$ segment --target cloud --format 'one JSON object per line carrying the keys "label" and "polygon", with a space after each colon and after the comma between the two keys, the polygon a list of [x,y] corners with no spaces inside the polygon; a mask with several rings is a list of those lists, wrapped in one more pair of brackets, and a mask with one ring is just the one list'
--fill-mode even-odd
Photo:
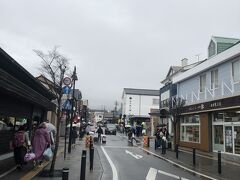
{"label": "cloud", "polygon": [[0,6],[0,18],[1,22],[0,37],[0,46],[5,50],[30,72],[35,75],[39,73],[37,69],[40,61],[31,49],[39,49],[45,51],[52,48],[56,45],[61,45],[60,52],[70,59],[71,66],[76,65],[79,79],[76,85],[83,92],[83,98],[88,99],[91,107],[104,107],[113,108],[115,100],[120,101],[123,87],[160,89],[160,81],[165,77],[170,65],[180,65],[180,60],[185,57],[190,59],[190,63],[197,60],[196,55],[200,53],[203,60],[207,54],[207,47],[211,36],[214,35],[239,38],[240,24],[238,23],[240,16],[239,8],[240,2],[236,0],[224,0],[220,2],[216,0],[209,1],[205,0],[200,1],[184,0],[161,1],[157,0],[146,1],[144,0],[123,0],[119,1],[113,0],[105,0],[101,1],[97,0],[84,0],[80,1],[74,0],[63,1],[55,0],[44,0],[38,1],[24,0],[20,1],[6,0],[2,0]]}

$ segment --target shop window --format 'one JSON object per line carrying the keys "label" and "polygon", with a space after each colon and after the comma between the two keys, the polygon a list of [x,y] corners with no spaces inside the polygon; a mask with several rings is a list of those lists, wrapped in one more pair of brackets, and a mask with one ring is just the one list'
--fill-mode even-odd
{"label": "shop window", "polygon": [[238,111],[228,111],[230,112],[225,112],[225,122],[236,122],[240,121],[240,112]]}
{"label": "shop window", "polygon": [[223,129],[223,125],[214,125],[213,132],[214,133],[213,136],[213,149],[217,151],[224,151],[224,142]]}
{"label": "shop window", "polygon": [[206,83],[206,74],[202,75],[200,77],[200,92],[204,92],[205,91]]}
{"label": "shop window", "polygon": [[232,65],[232,77],[234,82],[236,82],[240,81],[240,60],[233,62]]}
{"label": "shop window", "polygon": [[14,124],[14,120],[15,122],[14,118],[5,117],[1,117],[0,120],[0,129],[1,131],[6,130],[13,130]]}
{"label": "shop window", "polygon": [[211,71],[211,89],[219,88],[218,87],[218,69]]}
{"label": "shop window", "polygon": [[182,118],[180,128],[180,133],[181,141],[192,142],[200,143],[200,126],[199,115],[192,115],[190,116],[184,116],[186,117]]}
{"label": "shop window", "polygon": [[216,122],[223,122],[224,120],[224,113],[222,112],[214,112],[213,115],[213,121]]}

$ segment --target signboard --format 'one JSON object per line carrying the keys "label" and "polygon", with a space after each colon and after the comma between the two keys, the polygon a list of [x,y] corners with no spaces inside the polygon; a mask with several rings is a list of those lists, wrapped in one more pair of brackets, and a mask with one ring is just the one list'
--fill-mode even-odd
{"label": "signboard", "polygon": [[71,78],[67,77],[66,76],[63,80],[63,84],[67,86],[69,86],[71,83]]}
{"label": "signboard", "polygon": [[72,108],[71,104],[71,100],[67,99],[63,104],[62,109],[69,110],[71,110],[71,106]]}
{"label": "signboard", "polygon": [[63,88],[63,94],[69,94],[71,91],[71,87],[65,86]]}
{"label": "signboard", "polygon": [[187,106],[184,107],[184,109],[183,113],[196,112],[207,111],[219,109],[232,107],[236,106],[240,106],[240,96],[234,96],[236,97],[232,97],[218,100],[206,102],[198,104]]}

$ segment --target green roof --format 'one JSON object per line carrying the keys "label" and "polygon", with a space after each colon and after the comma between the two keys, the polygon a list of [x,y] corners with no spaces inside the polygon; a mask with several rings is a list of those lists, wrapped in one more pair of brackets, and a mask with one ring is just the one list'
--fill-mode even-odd
{"label": "green roof", "polygon": [[214,41],[217,43],[229,43],[234,44],[238,42],[239,40],[240,42],[240,39],[232,38],[221,37],[213,36],[212,39]]}

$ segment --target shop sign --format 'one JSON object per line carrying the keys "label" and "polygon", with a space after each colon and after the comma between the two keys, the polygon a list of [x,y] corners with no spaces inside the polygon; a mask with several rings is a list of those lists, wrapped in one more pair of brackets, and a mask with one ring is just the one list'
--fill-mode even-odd
{"label": "shop sign", "polygon": [[192,112],[203,111],[209,110],[213,110],[221,108],[227,108],[235,106],[240,106],[240,96],[235,96],[237,97],[232,97],[219,100],[211,101],[194,105],[186,106],[184,109],[184,113]]}

